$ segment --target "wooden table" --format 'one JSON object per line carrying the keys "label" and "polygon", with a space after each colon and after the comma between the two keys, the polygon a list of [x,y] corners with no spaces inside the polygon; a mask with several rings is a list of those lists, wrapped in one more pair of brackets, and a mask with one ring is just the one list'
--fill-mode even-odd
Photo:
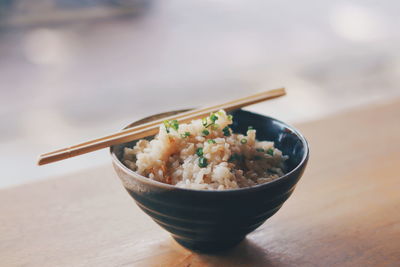
{"label": "wooden table", "polygon": [[311,156],[308,168],[294,193],[279,212],[232,250],[214,255],[201,255],[182,248],[136,206],[121,185],[110,165],[61,178],[47,180],[0,191],[0,266],[227,266],[400,266],[400,98],[390,103],[376,105],[299,126],[311,144]]}

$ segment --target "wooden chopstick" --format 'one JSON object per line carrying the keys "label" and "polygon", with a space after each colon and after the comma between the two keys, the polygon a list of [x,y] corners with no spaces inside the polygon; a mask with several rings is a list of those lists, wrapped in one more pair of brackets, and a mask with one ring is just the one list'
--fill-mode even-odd
{"label": "wooden chopstick", "polygon": [[131,141],[157,134],[160,124],[165,120],[177,120],[181,123],[187,123],[193,120],[207,116],[212,112],[216,112],[222,109],[230,111],[246,106],[285,95],[286,93],[284,88],[280,88],[263,92],[224,103],[209,107],[192,110],[171,116],[132,127],[110,135],[92,140],[48,153],[43,154],[39,156],[38,165],[42,165],[54,162],[73,157],[94,151],[114,145]]}

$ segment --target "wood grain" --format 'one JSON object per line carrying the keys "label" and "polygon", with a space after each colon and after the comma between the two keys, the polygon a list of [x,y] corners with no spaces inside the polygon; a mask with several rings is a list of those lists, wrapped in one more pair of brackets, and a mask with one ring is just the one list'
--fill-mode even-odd
{"label": "wood grain", "polygon": [[400,266],[400,180],[399,176],[400,160],[400,98],[394,102],[373,106],[298,126],[308,139],[311,146],[311,155],[308,168],[294,193],[281,210],[234,249],[214,255],[201,255],[182,248],[138,208],[124,190],[110,165],[63,177],[0,191],[0,266],[221,266]]}

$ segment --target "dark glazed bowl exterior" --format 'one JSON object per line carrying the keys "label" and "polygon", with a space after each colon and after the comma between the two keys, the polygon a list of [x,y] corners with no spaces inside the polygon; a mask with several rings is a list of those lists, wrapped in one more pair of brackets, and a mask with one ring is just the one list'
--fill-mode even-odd
{"label": "dark glazed bowl exterior", "polygon": [[[151,180],[140,175],[127,168],[120,160],[123,153],[123,148],[127,146],[132,147],[135,142],[118,145],[111,147],[111,153],[114,167],[124,186],[140,208],[146,213],[158,224],[170,233],[177,242],[190,249],[206,252],[210,252],[229,248],[237,244],[248,234],[264,223],[270,217],[277,212],[292,193],[296,185],[303,173],[308,160],[309,152],[307,141],[298,131],[284,123],[275,119],[261,115],[241,110],[237,110],[231,113],[234,117],[234,122],[232,126],[233,131],[237,133],[245,133],[251,124],[257,131],[257,139],[274,141],[276,147],[290,157],[287,161],[287,174],[271,182],[248,188],[218,191],[196,190],[184,189]],[[169,112],[160,116],[170,115],[177,112]],[[156,118],[152,117],[144,120],[151,120]]]}

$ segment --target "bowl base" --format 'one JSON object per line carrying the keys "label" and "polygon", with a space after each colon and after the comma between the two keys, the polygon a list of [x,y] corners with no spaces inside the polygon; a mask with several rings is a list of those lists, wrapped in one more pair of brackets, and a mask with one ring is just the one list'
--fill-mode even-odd
{"label": "bowl base", "polygon": [[207,241],[190,240],[186,239],[181,239],[177,237],[173,237],[175,240],[177,242],[184,247],[193,251],[204,253],[213,253],[218,252],[229,249],[235,246],[241,242],[245,237],[246,236],[244,236],[237,239],[229,240]]}

